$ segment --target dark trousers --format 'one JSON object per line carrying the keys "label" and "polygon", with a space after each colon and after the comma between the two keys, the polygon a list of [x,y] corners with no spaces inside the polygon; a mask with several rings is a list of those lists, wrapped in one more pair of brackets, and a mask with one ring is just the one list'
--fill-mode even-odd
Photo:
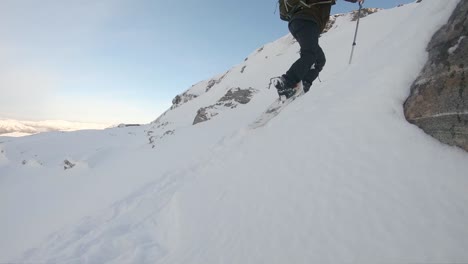
{"label": "dark trousers", "polygon": [[[323,51],[319,45],[320,28],[315,21],[299,19],[295,19],[289,23],[289,29],[291,33],[298,42],[300,46],[300,57],[290,68],[284,76],[287,82],[292,86],[294,86],[301,81],[311,83],[318,77],[319,73],[323,68],[326,62],[326,59]],[[315,65],[315,67],[311,66]]]}

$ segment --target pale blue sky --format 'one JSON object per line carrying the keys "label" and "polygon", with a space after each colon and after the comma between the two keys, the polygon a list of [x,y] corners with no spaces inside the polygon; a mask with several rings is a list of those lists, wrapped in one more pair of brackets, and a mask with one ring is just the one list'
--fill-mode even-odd
{"label": "pale blue sky", "polygon": [[[263,45],[287,34],[287,24],[281,21],[275,13],[276,0],[199,1],[121,0],[1,0],[0,8],[0,118],[26,119],[30,120],[59,119],[80,121],[113,123],[124,122],[150,122],[169,106],[173,97],[197,82],[223,72],[241,61],[254,50]],[[364,6],[387,8],[414,1],[406,0],[367,0]],[[357,5],[339,0],[332,13],[341,13],[356,9]]]}

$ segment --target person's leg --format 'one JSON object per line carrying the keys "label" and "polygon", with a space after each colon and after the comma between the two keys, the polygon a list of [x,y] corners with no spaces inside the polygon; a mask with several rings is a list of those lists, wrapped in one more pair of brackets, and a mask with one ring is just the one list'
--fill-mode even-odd
{"label": "person's leg", "polygon": [[320,46],[319,45],[317,52],[316,51],[317,57],[317,58],[313,68],[308,71],[308,72],[303,79],[303,82],[304,92],[308,92],[309,89],[313,82],[319,75],[319,74],[322,70],[326,62],[325,54],[324,53]]}
{"label": "person's leg", "polygon": [[301,81],[302,81],[313,65],[321,55],[319,51],[321,50],[318,43],[318,39],[320,34],[320,30],[318,25],[314,21],[304,20],[297,19],[292,21],[289,26],[291,34],[295,37],[299,44],[301,48],[300,53],[300,58],[294,63],[283,77],[284,77],[286,81],[289,86],[293,85],[294,86]]}

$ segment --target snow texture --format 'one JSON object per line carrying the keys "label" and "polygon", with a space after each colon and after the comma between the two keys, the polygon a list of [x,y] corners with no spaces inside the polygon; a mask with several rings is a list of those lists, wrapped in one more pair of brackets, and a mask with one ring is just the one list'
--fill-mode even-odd
{"label": "snow texture", "polygon": [[[298,56],[298,45],[290,35],[264,46],[225,74],[193,86],[179,101],[153,123],[144,126],[107,129],[103,131],[53,132],[22,138],[0,138],[0,262],[27,263],[154,263],[168,264],[188,263],[297,263],[467,263],[468,256],[468,155],[459,149],[441,144],[405,120],[402,105],[427,58],[425,48],[435,31],[446,23],[458,0],[426,0],[420,3],[382,11],[362,19],[353,65],[348,64],[355,24],[349,21],[349,16],[338,17],[332,29],[319,40],[327,55],[327,65],[321,75],[322,82],[314,83],[310,92],[293,101],[265,126],[252,130],[248,126],[258,118],[276,98],[276,91],[265,89],[271,77],[281,75]],[[205,122],[192,125],[198,110],[216,104],[232,87],[257,90],[248,103],[232,108],[216,108],[222,113]],[[65,160],[77,165],[64,171]]]}
{"label": "snow texture", "polygon": [[466,37],[467,36],[461,36],[458,41],[456,45],[450,48],[449,48],[448,52],[451,54],[453,54],[458,48],[461,43]]}

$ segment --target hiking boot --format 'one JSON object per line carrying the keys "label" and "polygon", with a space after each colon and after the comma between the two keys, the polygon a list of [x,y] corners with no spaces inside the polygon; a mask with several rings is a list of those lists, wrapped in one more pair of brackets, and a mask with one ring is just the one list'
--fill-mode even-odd
{"label": "hiking boot", "polygon": [[304,81],[302,82],[303,86],[303,90],[305,94],[306,93],[309,91],[312,84],[313,83],[306,82],[308,81]]}
{"label": "hiking boot", "polygon": [[287,98],[289,98],[293,96],[296,92],[296,90],[294,86],[288,86],[288,83],[286,79],[282,76],[277,78],[274,80],[274,86],[277,90],[278,94],[280,97],[284,96]]}

